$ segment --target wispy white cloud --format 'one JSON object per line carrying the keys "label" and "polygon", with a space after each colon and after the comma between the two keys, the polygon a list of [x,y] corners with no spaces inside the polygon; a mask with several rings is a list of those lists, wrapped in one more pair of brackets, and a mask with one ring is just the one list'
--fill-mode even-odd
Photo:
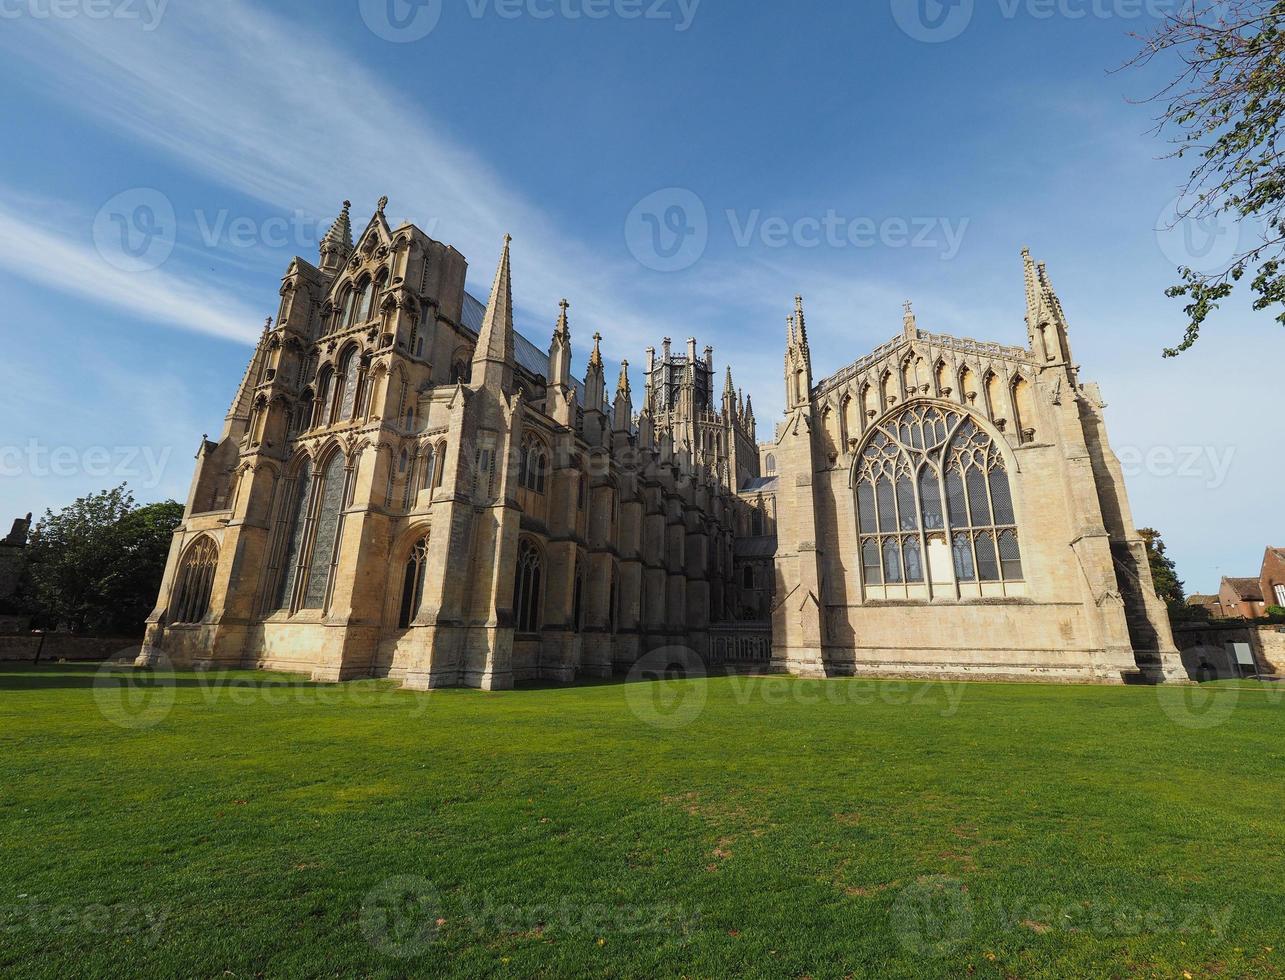
{"label": "wispy white cloud", "polygon": [[[27,208],[16,212],[3,202],[10,196],[0,187],[0,268],[53,290],[111,306],[146,321],[234,340],[253,340],[262,318],[253,308],[199,280],[159,268],[140,272],[128,272],[110,265],[91,245],[66,233],[34,224],[31,215],[40,211]],[[87,219],[80,226],[87,229],[91,223]]]}
{"label": "wispy white cloud", "polygon": [[[581,317],[638,340],[649,323],[632,305],[620,302],[622,280],[638,268],[619,260],[614,267],[570,236],[506,183],[487,162],[457,142],[420,107],[434,99],[435,92],[392,91],[343,51],[296,22],[288,22],[236,0],[216,4],[173,6],[159,31],[145,33],[128,24],[75,19],[7,33],[14,56],[29,58],[36,70],[59,65],[50,87],[106,126],[115,127],[176,157],[194,172],[269,204],[332,214],[344,198],[354,199],[357,216],[383,194],[391,196],[390,219],[408,218],[454,245],[473,260],[472,278],[485,289],[504,233],[515,235],[515,272],[527,310],[549,310],[550,330],[560,296],[573,296]],[[396,164],[372,147],[395,146]]]}

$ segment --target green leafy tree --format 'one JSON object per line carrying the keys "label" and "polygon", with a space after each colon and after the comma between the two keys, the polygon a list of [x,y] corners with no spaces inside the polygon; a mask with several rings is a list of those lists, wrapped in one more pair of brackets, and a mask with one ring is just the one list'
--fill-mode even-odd
{"label": "green leafy tree", "polygon": [[27,577],[28,603],[42,626],[82,633],[133,635],[139,632],[154,603],[162,577],[172,533],[182,517],[183,506],[173,501],[137,506],[125,484],[81,498],[56,513],[48,509],[35,528],[27,550],[28,568]]}
{"label": "green leafy tree", "polygon": [[1193,0],[1167,16],[1129,64],[1141,67],[1158,58],[1177,58],[1183,67],[1172,80],[1149,100],[1164,105],[1156,128],[1176,145],[1171,157],[1195,159],[1176,221],[1216,224],[1221,220],[1244,224],[1235,254],[1221,267],[1201,270],[1179,267],[1180,281],[1165,292],[1171,298],[1186,298],[1187,329],[1180,344],[1163,352],[1170,358],[1193,346],[1206,319],[1249,273],[1256,311],[1283,305],[1276,321],[1285,325],[1285,167],[1277,145],[1281,116],[1285,103],[1285,0]]}
{"label": "green leafy tree", "polygon": [[1175,562],[1167,556],[1166,546],[1161,537],[1160,532],[1152,528],[1143,528],[1138,532],[1144,541],[1157,596],[1165,602],[1171,618],[1191,618],[1192,609],[1187,605],[1184,582],[1178,578]]}

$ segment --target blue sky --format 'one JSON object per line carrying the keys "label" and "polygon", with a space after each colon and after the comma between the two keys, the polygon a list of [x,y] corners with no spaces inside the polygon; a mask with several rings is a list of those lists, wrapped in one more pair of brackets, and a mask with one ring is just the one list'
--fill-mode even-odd
{"label": "blue sky", "polygon": [[[127,479],[141,499],[185,498],[199,435],[216,432],[292,254],[315,259],[316,240],[347,197],[360,225],[387,194],[390,220],[410,219],[469,258],[471,288],[484,298],[504,232],[511,232],[519,329],[544,345],[564,295],[570,300],[578,370],[598,329],[606,356],[640,363],[644,346],[695,335],[753,396],[763,439],[780,411],[783,324],[796,292],[805,295],[818,380],[899,332],[902,300],[913,299],[921,329],[1025,344],[1020,247],[1046,261],[1071,322],[1073,350],[1086,378],[1102,384],[1113,443],[1125,462],[1137,523],[1161,528],[1190,590],[1213,590],[1220,574],[1256,574],[1264,544],[1282,544],[1282,454],[1261,449],[1279,437],[1279,371],[1285,336],[1268,315],[1231,302],[1195,350],[1174,361],[1159,357],[1183,330],[1180,306],[1162,296],[1180,260],[1207,261],[1239,233],[1235,227],[1164,229],[1185,174],[1149,131],[1154,107],[1138,105],[1162,76],[1114,72],[1165,0],[884,0],[750,5],[742,0],[354,0],[331,3],[168,0],[20,0],[0,14],[0,76],[6,92],[6,152],[0,156],[0,325],[7,355],[0,365],[0,518],[62,505],[81,493]],[[119,215],[159,230],[139,257],[121,251]]]}

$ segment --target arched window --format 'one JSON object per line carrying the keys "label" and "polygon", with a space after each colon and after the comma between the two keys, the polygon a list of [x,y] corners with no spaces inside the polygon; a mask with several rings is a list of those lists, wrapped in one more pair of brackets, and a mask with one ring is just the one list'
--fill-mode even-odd
{"label": "arched window", "polygon": [[515,580],[514,613],[517,633],[535,633],[540,629],[541,623],[540,607],[541,591],[542,557],[536,547],[529,539],[523,539],[520,544]]}
{"label": "arched window", "polygon": [[358,386],[359,360],[356,348],[350,348],[343,356],[336,382],[335,404],[331,418],[332,423],[352,418],[355,412]]}
{"label": "arched window", "polygon": [[422,480],[420,484],[421,489],[430,489],[436,486],[438,460],[435,447],[430,444],[424,447],[422,451]]}
{"label": "arched window", "polygon": [[540,494],[545,494],[548,465],[547,451],[542,441],[530,435],[523,441],[519,464],[519,486]]}
{"label": "arched window", "polygon": [[753,566],[748,564],[744,566],[742,574],[742,587],[746,589],[754,589],[755,587]]}
{"label": "arched window", "polygon": [[[861,562],[868,597],[924,597],[923,583],[930,582],[933,595],[956,591],[959,595],[1010,594],[1007,589],[982,591],[985,583],[1021,583],[1023,578],[1014,503],[1004,457],[990,435],[969,414],[921,402],[908,404],[876,429],[858,456],[855,480]],[[890,590],[888,586],[920,586],[918,591]]]}
{"label": "arched window", "polygon": [[751,536],[763,536],[765,533],[765,525],[763,512],[756,508],[751,512]]}
{"label": "arched window", "polygon": [[288,481],[283,514],[283,527],[285,535],[275,605],[277,609],[291,608],[301,560],[301,554],[309,522],[309,510],[313,480],[311,461],[306,459],[293,478],[293,482]]}
{"label": "arched window", "polygon": [[402,594],[399,612],[399,628],[404,629],[409,628],[419,610],[422,603],[427,566],[428,540],[426,537],[419,540],[410,551],[404,570]]}
{"label": "arched window", "polygon": [[315,532],[310,553],[307,557],[307,576],[300,606],[305,609],[323,609],[328,598],[330,581],[337,556],[347,485],[346,462],[342,453],[334,451],[321,473],[320,482],[315,494],[316,503]]}
{"label": "arched window", "polygon": [[178,576],[171,618],[172,623],[198,623],[204,619],[209,609],[213,580],[218,560],[218,548],[210,537],[201,537],[188,551],[184,559]]}
{"label": "arched window", "polygon": [[349,293],[345,306],[343,325],[347,327],[353,326],[363,321],[372,296],[373,286],[371,279],[366,279]]}
{"label": "arched window", "polygon": [[338,307],[339,313],[338,327],[346,327],[352,324],[357,296],[357,291],[350,286],[345,288]]}
{"label": "arched window", "polygon": [[358,322],[367,322],[375,316],[375,304],[377,292],[373,280],[368,279],[362,286],[357,308]]}
{"label": "arched window", "polygon": [[775,455],[770,452],[766,457],[764,467],[766,476],[774,476],[777,472],[777,461]]}
{"label": "arched window", "polygon": [[329,410],[332,394],[334,373],[332,365],[328,364],[321,369],[317,391],[316,406],[317,416],[313,421],[313,427],[318,427],[329,423],[326,414]]}
{"label": "arched window", "polygon": [[584,571],[585,559],[582,553],[577,559],[577,567],[573,598],[573,630],[578,633],[583,631],[584,625],[584,608],[583,604],[584,582]]}

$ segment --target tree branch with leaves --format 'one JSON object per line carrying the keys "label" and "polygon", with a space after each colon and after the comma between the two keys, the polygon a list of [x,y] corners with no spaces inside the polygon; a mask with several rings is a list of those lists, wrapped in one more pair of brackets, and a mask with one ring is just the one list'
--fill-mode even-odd
{"label": "tree branch with leaves", "polygon": [[1175,146],[1169,157],[1197,160],[1181,195],[1175,223],[1233,218],[1238,222],[1261,221],[1250,242],[1245,241],[1244,227],[1234,256],[1212,269],[1178,268],[1180,282],[1165,290],[1168,297],[1185,299],[1188,324],[1181,343],[1163,352],[1169,358],[1193,347],[1206,320],[1249,274],[1254,310],[1283,306],[1275,319],[1285,326],[1285,168],[1278,142],[1280,121],[1285,102],[1285,0],[1227,0],[1215,2],[1195,1],[1168,15],[1152,34],[1143,38],[1143,49],[1125,66],[1139,68],[1163,58],[1176,57],[1183,66],[1175,77],[1146,101],[1163,105],[1155,131],[1168,137]]}

